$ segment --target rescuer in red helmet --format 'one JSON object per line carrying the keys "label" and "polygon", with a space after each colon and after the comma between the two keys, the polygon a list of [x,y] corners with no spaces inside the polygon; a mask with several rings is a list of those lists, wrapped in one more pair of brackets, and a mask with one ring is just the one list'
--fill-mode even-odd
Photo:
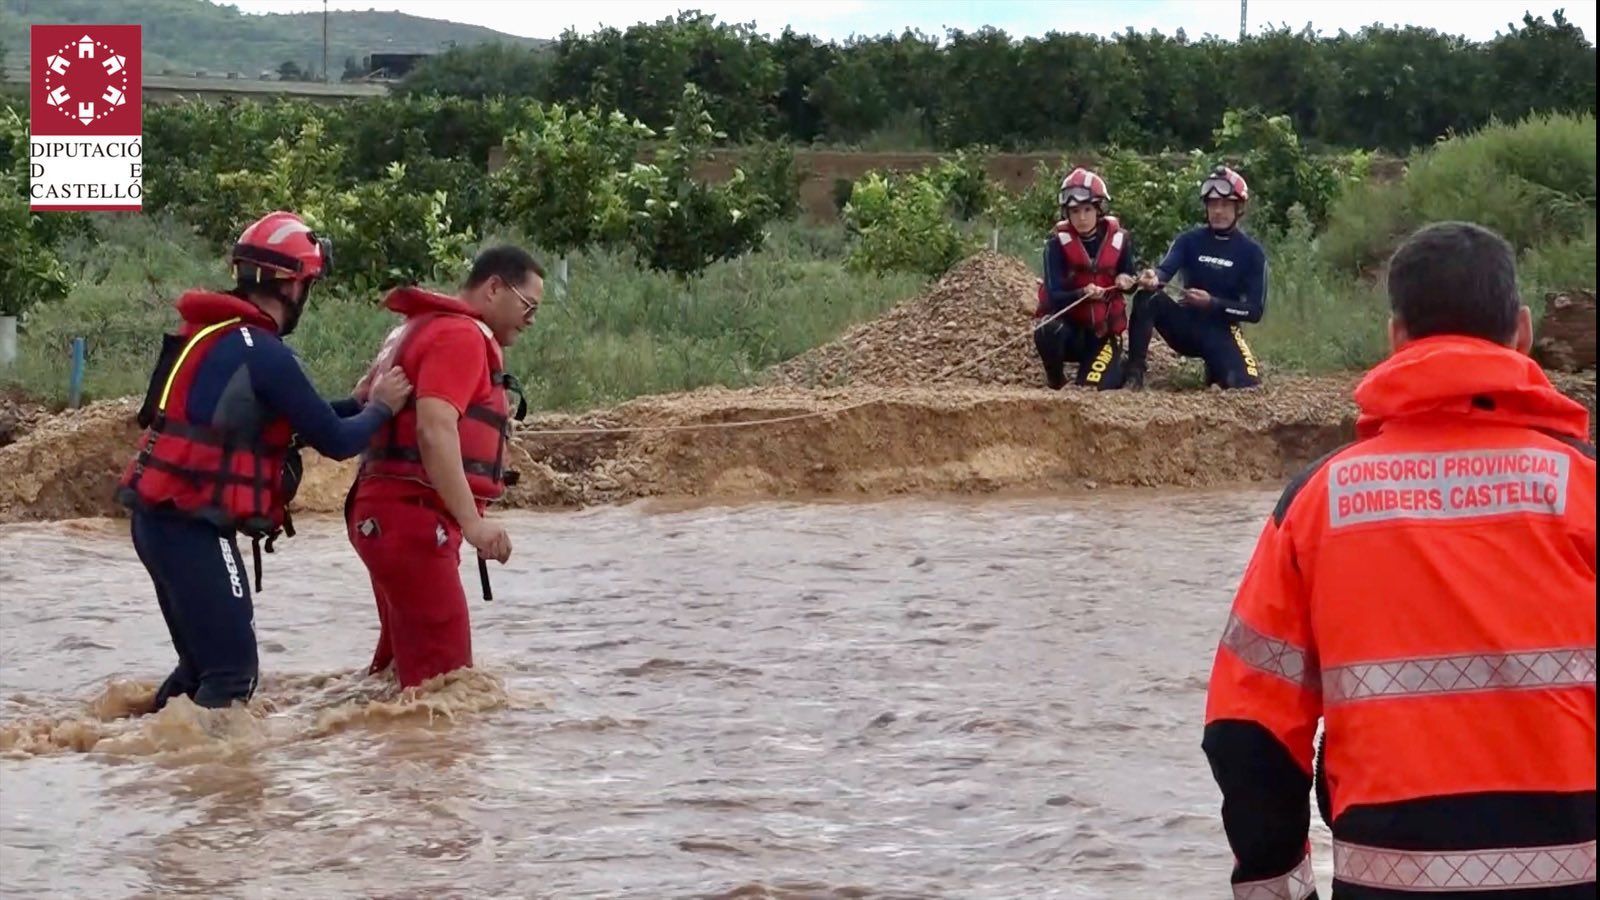
{"label": "rescuer in red helmet", "polygon": [[222,707],[251,698],[259,678],[252,596],[235,537],[241,533],[253,540],[258,592],[260,588],[259,543],[265,538],[269,553],[279,533],[294,535],[287,507],[297,490],[301,468],[298,447],[303,444],[334,460],[354,457],[410,396],[410,383],[397,369],[376,379],[366,403],[349,398],[329,403],[318,394],[292,350],[282,341],[298,324],[313,286],[331,270],[331,245],[294,214],[278,210],[246,227],[229,254],[235,286],[226,293],[194,288],[175,303],[181,320],[177,334],[165,335],[138,419],[145,432],[119,483],[115,498],[130,509],[133,547],[150,575],[179,661],[154,698],[157,711],[180,693],[202,707]]}
{"label": "rescuer in red helmet", "polygon": [[1241,325],[1261,321],[1267,304],[1267,260],[1262,246],[1237,227],[1250,202],[1250,191],[1244,178],[1227,166],[1217,166],[1201,183],[1199,192],[1207,222],[1177,236],[1163,260],[1140,275],[1139,286],[1149,291],[1181,274],[1185,290],[1178,301],[1163,293],[1154,293],[1142,304],[1130,335],[1129,358],[1130,380],[1142,383],[1151,333],[1157,331],[1177,355],[1204,360],[1206,382],[1227,389],[1252,387],[1260,384],[1259,364],[1244,338]]}
{"label": "rescuer in red helmet", "polygon": [[1076,384],[1103,390],[1123,387],[1123,338],[1129,324],[1126,293],[1135,287],[1134,251],[1130,234],[1107,211],[1109,192],[1104,178],[1082,167],[1075,169],[1062,181],[1058,197],[1061,217],[1044,242],[1043,277],[1039,284],[1034,336],[1049,388],[1058,389],[1066,384],[1065,362],[1077,362]]}

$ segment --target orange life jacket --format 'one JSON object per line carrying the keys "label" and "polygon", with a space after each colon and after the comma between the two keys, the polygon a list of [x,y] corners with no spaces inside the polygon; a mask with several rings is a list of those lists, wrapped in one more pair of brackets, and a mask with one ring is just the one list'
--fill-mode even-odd
{"label": "orange life jacket", "polygon": [[[1105,215],[1102,219],[1104,231],[1098,252],[1092,261],[1089,257],[1082,239],[1068,221],[1058,222],[1052,230],[1068,268],[1068,289],[1081,289],[1091,285],[1113,289],[1125,240],[1119,221],[1114,217]],[[1123,334],[1127,328],[1126,303],[1121,291],[1112,290],[1098,298],[1081,300],[1065,314],[1066,318],[1091,331],[1098,337]],[[1038,282],[1040,312],[1035,317],[1041,316],[1047,296],[1043,281]]]}
{"label": "orange life jacket", "polygon": [[[467,406],[458,426],[463,469],[472,492],[481,502],[500,498],[507,486],[517,483],[517,472],[505,469],[505,455],[511,432],[508,391],[517,389],[515,380],[504,369],[503,351],[480,315],[456,298],[414,287],[403,287],[390,292],[385,301],[386,307],[405,316],[405,320],[388,334],[375,360],[354,393],[364,401],[376,376],[397,364],[415,381],[418,364],[417,352],[427,346],[421,339],[450,317],[470,319],[482,332],[490,371],[488,401]],[[393,478],[417,482],[431,488],[418,443],[416,402],[414,396],[376,435],[363,457],[356,479]],[[516,419],[521,421],[527,408],[520,395]]]}
{"label": "orange life jacket", "polygon": [[274,538],[281,529],[293,534],[286,507],[298,486],[300,466],[291,425],[284,417],[267,414],[258,433],[248,434],[221,425],[194,421],[189,418],[188,397],[197,372],[218,341],[237,328],[254,340],[277,340],[277,323],[253,304],[226,294],[196,290],[185,293],[176,304],[183,322],[177,334],[164,335],[161,353],[137,420],[145,429],[138,452],[125,468],[115,495],[128,508],[166,508],[207,520],[220,529],[233,530],[254,538]]}
{"label": "orange life jacket", "polygon": [[[1224,788],[1228,833],[1247,848],[1253,826],[1262,840],[1300,841],[1262,809],[1304,810],[1318,718],[1325,729],[1315,786],[1334,837],[1334,879],[1374,890],[1525,888],[1594,883],[1596,766],[1596,466],[1585,407],[1557,392],[1532,358],[1484,340],[1442,336],[1415,341],[1375,368],[1356,389],[1358,441],[1325,457],[1289,486],[1261,535],[1215,657],[1206,712],[1207,750],[1220,784],[1237,777],[1238,794]],[[1304,857],[1281,885],[1290,897],[1311,865]]]}

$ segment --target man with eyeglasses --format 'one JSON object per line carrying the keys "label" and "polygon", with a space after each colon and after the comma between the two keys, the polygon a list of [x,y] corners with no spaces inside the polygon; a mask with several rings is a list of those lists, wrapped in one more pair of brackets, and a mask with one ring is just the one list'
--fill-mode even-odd
{"label": "man with eyeglasses", "polygon": [[1228,389],[1254,387],[1261,383],[1258,363],[1243,336],[1241,324],[1260,322],[1265,312],[1267,293],[1267,260],[1262,246],[1238,228],[1251,198],[1244,178],[1226,166],[1217,166],[1200,186],[1207,222],[1177,236],[1160,264],[1142,273],[1138,283],[1143,290],[1154,290],[1181,273],[1185,289],[1177,300],[1163,293],[1140,298],[1142,304],[1131,322],[1127,381],[1134,387],[1142,385],[1151,333],[1157,331],[1178,356],[1204,360],[1206,384]]}
{"label": "man with eyeglasses", "polygon": [[[393,665],[401,688],[413,688],[434,677],[472,665],[470,621],[459,569],[461,541],[475,548],[480,559],[508,561],[512,545],[504,526],[485,517],[483,511],[517,479],[505,466],[512,414],[509,396],[517,384],[505,370],[504,351],[534,319],[543,294],[543,269],[525,250],[503,245],[481,250],[456,297],[409,286],[391,291],[384,305],[406,317],[388,336],[356,395],[361,396],[373,374],[398,364],[414,385],[414,401],[402,409],[366,450],[346,504],[347,536],[370,573],[381,627],[369,673],[379,673]],[[520,397],[514,418],[521,420],[526,408]]]}

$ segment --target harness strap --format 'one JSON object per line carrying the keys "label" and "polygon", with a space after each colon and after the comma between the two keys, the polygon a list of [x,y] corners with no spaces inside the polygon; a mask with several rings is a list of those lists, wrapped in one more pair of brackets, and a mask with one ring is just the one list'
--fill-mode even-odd
{"label": "harness strap", "polygon": [[[146,467],[200,482],[213,482],[216,486],[216,492],[219,496],[224,487],[231,484],[244,485],[256,485],[258,480],[254,475],[246,476],[224,471],[213,473],[177,465],[158,458],[150,457],[143,462]],[[220,504],[220,496],[213,500]]]}
{"label": "harness strap", "polygon": [[255,589],[258,594],[262,589],[262,566],[260,552],[261,538],[258,536],[252,538],[252,552],[255,580]]}

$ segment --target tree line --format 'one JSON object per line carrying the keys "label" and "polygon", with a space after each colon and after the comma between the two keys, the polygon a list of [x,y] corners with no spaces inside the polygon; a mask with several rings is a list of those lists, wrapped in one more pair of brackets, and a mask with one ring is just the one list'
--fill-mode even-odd
{"label": "tree line", "polygon": [[471,97],[502,95],[617,110],[656,129],[668,125],[685,83],[699,86],[716,121],[736,143],[761,139],[849,144],[878,134],[945,149],[984,145],[1004,150],[1115,145],[1148,153],[1202,145],[1226,110],[1256,107],[1269,115],[1288,115],[1296,132],[1315,145],[1405,152],[1444,136],[1540,112],[1595,112],[1596,48],[1557,10],[1551,23],[1528,14],[1494,39],[1481,43],[1419,27],[1371,27],[1327,37],[1281,27],[1238,41],[1127,32],[1110,39],[1076,33],[1015,40],[1001,30],[949,31],[943,41],[917,31],[833,43],[786,29],[775,38],[698,13],[582,35],[570,29],[552,47],[530,50],[499,44],[452,50],[423,64],[400,86],[406,92]]}

